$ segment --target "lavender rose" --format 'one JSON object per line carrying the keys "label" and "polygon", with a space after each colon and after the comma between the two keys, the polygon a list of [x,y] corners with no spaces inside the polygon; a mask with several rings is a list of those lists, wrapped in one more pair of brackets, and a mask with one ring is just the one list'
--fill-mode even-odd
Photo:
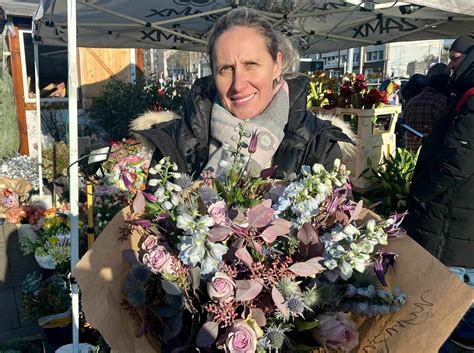
{"label": "lavender rose", "polygon": [[212,204],[208,207],[208,212],[210,216],[214,219],[214,223],[216,224],[220,224],[224,222],[226,217],[226,209],[227,211],[226,203],[223,201],[219,201]]}
{"label": "lavender rose", "polygon": [[172,260],[170,255],[167,249],[163,246],[159,245],[151,251],[143,256],[143,262],[153,273],[157,274],[163,272],[169,272],[171,269],[171,264]]}
{"label": "lavender rose", "polygon": [[211,280],[211,281],[207,283],[207,289],[210,299],[216,301],[226,301],[230,299],[234,296],[235,290],[235,284],[233,280],[225,274],[221,272],[217,272]]}
{"label": "lavender rose", "polygon": [[149,251],[153,249],[158,244],[158,240],[156,236],[150,235],[149,234],[142,244],[142,249],[146,251]]}
{"label": "lavender rose", "polygon": [[359,334],[357,330],[357,326],[355,322],[350,319],[350,314],[340,312],[335,313],[328,313],[316,316],[319,322],[318,328],[313,331],[313,337],[321,344],[326,345],[331,348],[342,350],[344,352],[350,352],[357,346]]}
{"label": "lavender rose", "polygon": [[257,341],[257,337],[255,331],[243,320],[236,320],[233,326],[223,335],[219,341],[219,348],[224,349],[228,353],[253,353],[256,351]]}

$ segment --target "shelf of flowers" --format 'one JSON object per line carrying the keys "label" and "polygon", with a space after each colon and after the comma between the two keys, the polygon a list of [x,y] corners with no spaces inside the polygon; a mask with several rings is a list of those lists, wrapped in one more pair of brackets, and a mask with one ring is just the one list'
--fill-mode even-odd
{"label": "shelf of flowers", "polygon": [[336,79],[328,79],[325,73],[320,73],[313,76],[310,82],[310,94],[308,98],[308,106],[317,114],[332,115],[348,123],[360,139],[360,143],[357,147],[358,152],[350,159],[344,161],[351,173],[350,179],[356,191],[365,192],[371,188],[373,182],[366,176],[361,175],[369,167],[368,160],[372,161],[372,167],[381,164],[385,157],[389,158],[396,152],[396,145],[395,128],[398,116],[401,111],[401,106],[395,105],[388,105],[387,92],[369,88],[363,75],[350,74],[343,77],[342,84],[338,85]]}
{"label": "shelf of flowers", "polygon": [[[25,256],[34,256],[40,270],[28,274],[23,284],[21,307],[23,319],[35,320],[44,329],[49,342],[55,347],[71,343],[71,305],[69,277],[71,250],[69,208],[67,203],[60,204],[56,207],[45,208],[43,204],[37,203],[38,178],[36,161],[24,156],[19,156],[0,161],[0,217],[12,224],[16,224],[20,248]],[[100,234],[103,229],[114,216],[129,203],[134,193],[144,188],[148,166],[148,157],[133,139],[112,143],[111,153],[103,168],[105,174],[102,178],[94,180],[93,191],[93,229],[96,236]],[[87,250],[87,204],[80,203],[79,252],[83,255]],[[86,190],[79,190],[86,200]],[[53,172],[46,175],[59,175]],[[101,336],[97,333],[94,340]]]}

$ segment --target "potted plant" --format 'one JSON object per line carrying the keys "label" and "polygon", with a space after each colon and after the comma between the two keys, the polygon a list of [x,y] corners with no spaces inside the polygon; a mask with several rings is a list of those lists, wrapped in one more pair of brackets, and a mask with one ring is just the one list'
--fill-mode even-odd
{"label": "potted plant", "polygon": [[25,255],[34,254],[36,260],[40,267],[47,270],[61,269],[68,266],[70,259],[70,233],[68,220],[65,214],[59,212],[55,209],[51,209],[46,212],[45,217],[41,218],[34,227],[39,235],[38,239],[34,240],[28,238],[20,240],[20,247]]}
{"label": "potted plant", "polygon": [[69,286],[61,275],[55,274],[45,280],[38,271],[28,274],[23,284],[21,303],[22,318],[37,321],[44,331],[46,336],[52,345],[60,346],[71,342],[71,299]]}

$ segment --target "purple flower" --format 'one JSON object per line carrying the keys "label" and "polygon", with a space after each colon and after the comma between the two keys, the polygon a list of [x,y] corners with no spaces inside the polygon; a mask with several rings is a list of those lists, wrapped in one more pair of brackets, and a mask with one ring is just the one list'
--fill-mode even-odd
{"label": "purple flower", "polygon": [[143,262],[147,268],[149,268],[152,272],[156,274],[164,272],[170,272],[171,266],[172,261],[171,256],[168,251],[164,246],[159,245],[154,248],[151,252],[147,253],[143,256]]}
{"label": "purple flower", "polygon": [[235,293],[235,282],[229,277],[225,274],[221,272],[217,272],[213,277],[207,284],[207,289],[210,299],[216,301],[227,301],[233,297]]}
{"label": "purple flower", "polygon": [[133,220],[129,221],[131,224],[143,227],[143,228],[147,228],[151,227],[152,224],[150,220],[144,219],[139,219],[137,220]]}
{"label": "purple flower", "polygon": [[391,252],[379,251],[378,254],[379,257],[374,266],[374,270],[379,280],[383,286],[387,286],[387,284],[385,279],[385,275],[387,272],[390,266],[394,266],[396,258],[398,255],[394,253]]}
{"label": "purple flower", "polygon": [[326,345],[331,348],[341,350],[344,352],[349,352],[357,346],[359,342],[358,341],[359,334],[357,330],[357,324],[350,319],[350,314],[339,312],[334,313],[329,313],[318,315],[316,319],[320,322],[318,328],[313,331],[313,336],[321,345]]}
{"label": "purple flower", "polygon": [[250,143],[249,142],[248,152],[251,154],[255,153],[257,149],[258,144],[258,140],[259,132],[258,134],[256,130],[254,130],[251,136]]}
{"label": "purple flower", "polygon": [[253,353],[256,351],[257,341],[257,336],[254,330],[243,320],[236,320],[233,326],[231,326],[221,338],[219,342],[219,348],[224,349],[228,353]]}
{"label": "purple flower", "polygon": [[144,197],[149,201],[151,202],[155,202],[159,199],[154,195],[149,193],[143,192]]}
{"label": "purple flower", "polygon": [[208,214],[214,219],[214,223],[217,225],[221,224],[225,221],[226,215],[226,209],[227,211],[226,203],[223,201],[217,201],[209,206],[208,209]]}
{"label": "purple flower", "polygon": [[274,166],[269,168],[263,169],[260,173],[260,177],[265,180],[266,179],[271,178],[275,171],[276,171],[277,167],[278,166]]}
{"label": "purple flower", "polygon": [[408,212],[406,211],[402,213],[396,213],[389,217],[386,222],[387,226],[384,228],[384,232],[390,237],[397,237],[403,230],[400,226]]}
{"label": "purple flower", "polygon": [[129,188],[133,185],[132,183],[128,178],[126,174],[127,173],[122,173],[121,176],[122,179],[125,187],[127,189],[131,189]]}
{"label": "purple flower", "polygon": [[142,249],[146,251],[150,251],[151,250],[156,246],[158,245],[158,240],[156,236],[152,235],[148,235],[146,239],[144,241],[142,245]]}

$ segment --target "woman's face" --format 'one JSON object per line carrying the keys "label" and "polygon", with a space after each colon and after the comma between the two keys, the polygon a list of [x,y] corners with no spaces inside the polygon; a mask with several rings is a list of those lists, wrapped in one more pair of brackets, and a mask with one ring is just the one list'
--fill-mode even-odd
{"label": "woman's face", "polygon": [[223,33],[216,41],[214,47],[214,62],[213,73],[218,95],[222,105],[237,118],[244,119],[252,118],[263,112],[272,99],[273,80],[279,77],[281,73],[282,54],[278,53],[276,61],[273,60],[266,45],[264,37],[255,29],[246,27],[236,26]]}

